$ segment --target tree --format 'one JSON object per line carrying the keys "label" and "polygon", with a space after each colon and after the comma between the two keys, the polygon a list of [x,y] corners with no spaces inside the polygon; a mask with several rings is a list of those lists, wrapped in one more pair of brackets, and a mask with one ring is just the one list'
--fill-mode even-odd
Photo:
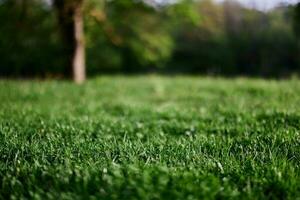
{"label": "tree", "polygon": [[0,58],[0,76],[25,77],[44,77],[42,78],[58,77],[61,75],[61,71],[64,61],[64,54],[62,50],[61,43],[59,39],[60,35],[56,28],[56,17],[50,4],[43,0],[0,0]]}
{"label": "tree", "polygon": [[109,0],[88,0],[85,5],[86,15],[86,26],[87,50],[89,58],[87,62],[89,66],[89,72],[99,69],[121,70],[127,73],[133,73],[139,71],[145,71],[162,68],[170,58],[173,48],[173,40],[170,31],[168,16],[166,17],[164,8],[160,7],[156,1],[151,2],[147,0]]}
{"label": "tree", "polygon": [[294,13],[293,26],[295,33],[298,38],[300,38],[300,3],[299,3],[295,5],[294,9]]}
{"label": "tree", "polygon": [[68,57],[67,60],[67,64],[65,72],[69,77],[71,75],[74,81],[79,84],[85,81],[86,76],[85,55],[84,28],[83,15],[83,4],[85,0],[54,0],[54,7],[56,8],[58,20],[62,35],[65,45],[65,49]]}
{"label": "tree", "polygon": [[298,42],[297,41],[298,45],[298,53],[299,55],[300,39],[300,3],[298,3],[294,6],[293,15],[293,26],[294,32]]}

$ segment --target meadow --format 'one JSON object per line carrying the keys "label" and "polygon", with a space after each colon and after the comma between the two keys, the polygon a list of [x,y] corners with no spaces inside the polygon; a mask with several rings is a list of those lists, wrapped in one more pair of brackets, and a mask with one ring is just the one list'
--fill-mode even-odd
{"label": "meadow", "polygon": [[296,78],[288,80],[269,80],[242,78],[233,79],[179,76],[172,77],[150,75],[146,76],[106,76],[94,78],[79,86],[67,81],[11,80],[0,80],[0,199],[160,199],[300,199],[300,80]]}

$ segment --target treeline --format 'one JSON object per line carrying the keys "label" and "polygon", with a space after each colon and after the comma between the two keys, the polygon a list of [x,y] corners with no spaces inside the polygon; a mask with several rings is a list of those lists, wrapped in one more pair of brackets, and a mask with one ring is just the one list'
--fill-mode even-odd
{"label": "treeline", "polygon": [[[234,1],[226,1],[220,5],[208,0],[195,1],[189,0],[183,0],[170,4],[159,4],[154,1],[120,0],[86,0],[84,6],[85,38],[87,60],[87,72],[91,75],[107,73],[131,73],[154,72],[177,73],[195,73],[225,75],[284,76],[300,72],[300,47],[296,29],[298,24],[295,20],[297,15],[295,6],[280,5],[274,9],[267,12],[246,8]],[[0,76],[57,77],[63,77],[68,62],[63,39],[62,39],[55,9],[50,0],[0,0]]]}

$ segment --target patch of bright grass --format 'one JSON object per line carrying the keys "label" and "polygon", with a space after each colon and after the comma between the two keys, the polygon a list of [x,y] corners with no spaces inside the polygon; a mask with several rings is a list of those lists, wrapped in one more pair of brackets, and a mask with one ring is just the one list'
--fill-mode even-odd
{"label": "patch of bright grass", "polygon": [[253,79],[229,79],[184,77],[167,77],[151,76],[129,77],[116,76],[93,79],[81,86],[66,82],[0,81],[0,199],[84,199],[88,198],[101,199],[262,199],[293,199],[300,198],[300,80],[268,81]]}

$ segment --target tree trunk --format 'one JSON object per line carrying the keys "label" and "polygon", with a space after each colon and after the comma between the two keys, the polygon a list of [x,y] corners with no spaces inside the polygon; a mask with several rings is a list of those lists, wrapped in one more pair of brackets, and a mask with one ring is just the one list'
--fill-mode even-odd
{"label": "tree trunk", "polygon": [[80,84],[84,82],[86,77],[85,54],[84,30],[83,15],[83,0],[54,0],[54,5],[57,11],[58,16],[58,20],[60,27],[64,44],[64,48],[66,53],[67,59],[67,65],[65,69],[65,75],[71,77],[76,83]]}
{"label": "tree trunk", "polygon": [[84,30],[83,19],[82,8],[83,7],[79,6],[75,9],[74,17],[73,21],[74,21],[75,47],[74,51],[74,55],[72,64],[73,74],[73,79],[76,83],[80,84],[84,82],[86,78],[85,53]]}

